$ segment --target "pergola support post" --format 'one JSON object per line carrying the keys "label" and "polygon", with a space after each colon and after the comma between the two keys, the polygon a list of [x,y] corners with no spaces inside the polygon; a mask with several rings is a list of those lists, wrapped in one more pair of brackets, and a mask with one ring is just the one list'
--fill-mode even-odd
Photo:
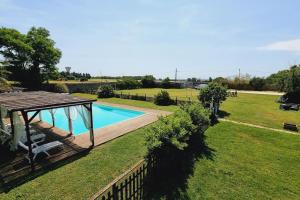
{"label": "pergola support post", "polygon": [[67,108],[68,110],[69,115],[67,116],[68,118],[69,127],[70,131],[69,129],[70,132],[70,135],[74,134],[73,133],[73,126],[71,116],[70,107]]}
{"label": "pergola support post", "polygon": [[36,170],[34,168],[33,158],[32,147],[32,143],[30,135],[30,129],[29,125],[30,121],[29,122],[27,112],[23,111],[21,111],[25,124],[26,137],[27,137],[29,153],[29,156],[31,168],[32,171]]}
{"label": "pergola support post", "polygon": [[14,127],[13,114],[14,113],[10,112],[9,115],[11,127],[11,134],[14,138]]}
{"label": "pergola support post", "polygon": [[92,103],[89,104],[89,108],[90,120],[91,118],[90,123],[91,123],[90,126],[90,138],[92,145],[93,148],[95,144],[94,143],[94,135],[93,122]]}

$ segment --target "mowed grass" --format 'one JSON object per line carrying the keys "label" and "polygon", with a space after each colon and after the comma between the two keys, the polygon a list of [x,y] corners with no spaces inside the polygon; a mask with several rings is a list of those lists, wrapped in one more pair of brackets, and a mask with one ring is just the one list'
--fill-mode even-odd
{"label": "mowed grass", "polygon": [[194,173],[187,181],[187,189],[182,192],[192,199],[288,199],[300,199],[300,147],[299,149],[300,140],[299,136],[273,132],[266,130],[233,124],[226,122],[221,122],[207,131],[207,137],[206,141],[211,150],[214,155],[212,159],[199,159],[194,166]]}
{"label": "mowed grass", "polygon": [[185,89],[173,89],[155,88],[141,88],[143,89],[124,90],[118,90],[115,92],[119,93],[135,95],[137,94],[143,96],[146,94],[147,96],[154,97],[159,92],[162,90],[166,90],[170,94],[171,98],[175,99],[177,97],[178,100],[189,100],[189,98],[192,100],[198,100],[199,90],[189,88]]}
{"label": "mowed grass", "polygon": [[77,160],[50,171],[9,191],[6,193],[0,191],[0,199],[6,200],[17,199],[34,199],[38,200],[43,199],[87,199],[102,188],[104,187],[134,164],[144,157],[146,150],[144,143],[144,137],[145,127],[100,146],[96,147],[85,156]]}
{"label": "mowed grass", "polygon": [[[99,101],[109,103],[122,104],[126,105],[152,109],[163,110],[173,112],[178,109],[178,107],[174,105],[166,106],[160,106],[155,104],[151,102],[142,101],[136,100],[125,99],[115,98],[98,98]],[[97,96],[95,95],[80,93],[73,93],[72,95],[81,97],[93,99],[97,99]]]}
{"label": "mowed grass", "polygon": [[[300,195],[300,169],[300,150],[299,146],[300,140],[299,136],[278,133],[256,128],[233,124],[228,122],[222,122],[208,129],[206,136],[206,141],[207,145],[211,150],[212,158],[198,158],[194,165],[193,173],[189,175],[186,181],[186,187],[178,189],[182,195],[182,199],[299,199]],[[94,149],[87,155],[79,159],[54,170],[50,171],[43,175],[11,190],[9,192],[0,194],[0,199],[86,199],[92,195],[139,160],[145,155],[146,151],[144,140],[145,129],[143,128]]]}
{"label": "mowed grass", "polygon": [[84,81],[82,82],[79,80],[68,80],[64,81],[52,80],[48,81],[51,83],[96,83],[111,82],[115,82],[118,80],[116,79],[89,79],[88,81]]}
{"label": "mowed grass", "polygon": [[229,97],[221,106],[221,110],[225,111],[228,115],[226,118],[233,120],[259,125],[268,127],[282,129],[282,123],[286,122],[295,124],[300,125],[300,111],[284,111],[279,109],[280,104],[276,102],[279,96],[273,95],[251,94],[247,94],[239,93],[237,97]]}

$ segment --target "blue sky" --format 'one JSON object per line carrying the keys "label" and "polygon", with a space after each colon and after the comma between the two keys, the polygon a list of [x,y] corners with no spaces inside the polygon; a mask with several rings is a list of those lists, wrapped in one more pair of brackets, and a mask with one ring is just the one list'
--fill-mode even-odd
{"label": "blue sky", "polygon": [[56,42],[56,46],[64,52],[58,67],[63,70],[65,66],[71,66],[73,71],[88,72],[94,75],[137,75],[152,74],[158,77],[173,77],[177,66],[179,78],[195,77],[201,78],[236,75],[239,67],[242,73],[247,73],[258,76],[266,76],[291,64],[300,63],[300,28],[299,24],[300,14],[300,0],[250,0],[246,1],[236,0],[129,0],[53,0],[49,1],[33,0],[0,0],[0,26],[15,28],[24,33],[32,26],[41,26],[47,28]]}

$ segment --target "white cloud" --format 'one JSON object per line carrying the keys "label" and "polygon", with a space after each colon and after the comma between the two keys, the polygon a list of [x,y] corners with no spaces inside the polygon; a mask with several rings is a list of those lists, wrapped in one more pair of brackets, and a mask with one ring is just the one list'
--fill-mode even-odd
{"label": "white cloud", "polygon": [[292,40],[289,40],[276,42],[257,48],[260,50],[278,51],[285,51],[296,52],[300,52],[300,39],[296,39]]}

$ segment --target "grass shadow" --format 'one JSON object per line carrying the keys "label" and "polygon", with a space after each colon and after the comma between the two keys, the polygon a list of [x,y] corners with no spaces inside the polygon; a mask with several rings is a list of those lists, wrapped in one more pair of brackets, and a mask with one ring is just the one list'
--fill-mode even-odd
{"label": "grass shadow", "polygon": [[221,119],[222,118],[229,117],[231,114],[226,111],[222,110],[219,110],[218,115]]}
{"label": "grass shadow", "polygon": [[194,171],[194,165],[197,160],[202,159],[207,159],[214,160],[215,150],[211,148],[205,143],[204,136],[197,134],[191,138],[190,143],[187,149],[177,152],[173,160],[167,158],[163,160],[157,160],[157,164],[151,172],[146,182],[145,187],[145,199],[168,199],[166,200],[181,199],[188,200],[190,199],[186,191],[188,186],[187,183],[188,178],[193,175]]}

